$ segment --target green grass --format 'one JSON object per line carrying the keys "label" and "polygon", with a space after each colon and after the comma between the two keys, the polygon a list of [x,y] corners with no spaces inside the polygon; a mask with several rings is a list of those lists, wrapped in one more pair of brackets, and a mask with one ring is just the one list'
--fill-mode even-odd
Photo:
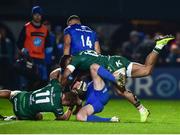
{"label": "green grass", "polygon": [[[71,117],[70,121],[53,121],[54,118],[52,114],[44,114],[44,121],[0,121],[0,133],[59,133],[57,134],[64,133],[180,133],[180,101],[174,101],[144,100],[142,101],[145,106],[152,112],[147,123],[139,123],[139,114],[136,109],[125,100],[111,100],[105,108],[103,112],[98,115],[108,117],[114,116],[118,116],[122,121],[118,123],[95,123],[79,122],[75,121],[75,116]],[[0,100],[0,114],[5,115],[13,115],[11,105],[8,101],[4,100]]]}

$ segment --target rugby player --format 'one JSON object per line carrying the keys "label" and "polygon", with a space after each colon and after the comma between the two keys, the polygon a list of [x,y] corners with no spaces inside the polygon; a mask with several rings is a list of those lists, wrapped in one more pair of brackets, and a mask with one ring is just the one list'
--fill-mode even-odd
{"label": "rugby player", "polygon": [[[152,71],[157,60],[159,54],[165,45],[170,41],[174,39],[174,37],[172,36],[167,35],[156,40],[156,44],[154,49],[153,50],[147,57],[144,65],[137,63],[131,62],[125,58],[121,56],[107,56],[99,55],[94,51],[84,51],[73,57],[69,65],[67,66],[61,79],[62,83],[63,86],[67,83],[67,79],[70,74],[74,72],[75,69],[80,69],[85,71],[89,71],[90,69],[95,70],[100,77],[106,80],[107,80],[111,81],[117,85],[119,90],[117,94],[122,95],[125,97],[139,110],[140,114],[140,120],[141,122],[145,122],[150,113],[149,112],[140,102],[134,94],[130,91],[125,88],[126,77],[142,77],[150,75]],[[110,72],[106,71],[107,68]]]}
{"label": "rugby player", "polygon": [[[60,84],[57,79],[52,79],[48,85],[42,88],[32,92],[20,91],[0,90],[0,98],[5,98],[10,100],[13,105],[13,110],[17,120],[42,120],[43,118],[42,114],[39,112],[50,112],[54,113],[56,120],[67,120],[70,118],[72,111],[71,106],[78,104],[81,104],[81,101],[76,94],[72,92],[62,93],[62,88]],[[64,113],[63,108],[63,106],[70,106],[68,110]],[[3,117],[6,119],[11,119],[15,117],[8,117],[10,118]]]}
{"label": "rugby player", "polygon": [[68,27],[64,29],[64,55],[75,55],[82,51],[87,50],[94,50],[98,53],[100,53],[100,47],[96,32],[91,29],[87,26],[81,24],[80,17],[76,15],[72,15],[67,19],[67,23]]}
{"label": "rugby player", "polygon": [[[87,84],[87,83],[81,80],[75,82],[72,87],[72,91],[75,91],[76,93],[84,91],[86,91],[85,98],[85,103],[83,107],[79,109],[76,115],[76,117],[78,121],[97,122],[118,122],[119,120],[119,118],[115,117],[115,116],[111,118],[103,118],[99,116],[93,115],[100,112],[104,109],[104,107],[108,102],[110,98],[109,89],[102,79],[97,75],[97,73],[93,71],[92,69],[91,74],[93,81]],[[62,72],[61,68],[59,68],[54,71],[56,73],[50,74],[50,78],[58,78],[58,77]],[[98,87],[97,85],[98,83]]]}
{"label": "rugby player", "polygon": [[[89,27],[82,24],[81,21],[80,17],[76,15],[71,15],[67,20],[67,28],[64,29],[64,46],[63,57],[66,57],[67,55],[71,55],[73,56],[77,54],[82,51],[87,50],[93,50],[97,52],[98,54],[102,52],[101,51],[99,43],[96,32],[94,31],[90,28]],[[82,78],[87,81],[91,81],[90,80],[89,76],[86,76],[83,74],[80,75],[84,77]],[[73,114],[76,114],[81,106],[78,106],[74,112]],[[76,73],[74,73],[72,77],[76,78],[74,77],[78,74]],[[84,95],[83,95],[79,98],[84,98]],[[50,74],[54,73],[56,72],[53,72]]]}

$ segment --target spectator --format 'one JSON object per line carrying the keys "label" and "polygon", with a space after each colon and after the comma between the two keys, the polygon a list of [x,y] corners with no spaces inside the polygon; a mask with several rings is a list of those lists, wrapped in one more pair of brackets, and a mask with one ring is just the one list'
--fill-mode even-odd
{"label": "spectator", "polygon": [[1,75],[0,80],[0,85],[4,85],[2,86],[7,87],[10,85],[8,83],[11,78],[10,78],[9,74],[12,70],[11,71],[13,61],[14,59],[14,47],[12,41],[8,38],[6,34],[6,30],[4,28],[0,28],[0,77]]}
{"label": "spectator", "polygon": [[172,44],[170,48],[170,53],[168,58],[167,61],[168,62],[172,64],[180,64],[180,32],[177,32],[176,34],[176,38],[174,42]]}
{"label": "spectator", "polygon": [[122,55],[131,60],[137,60],[139,57],[139,53],[137,53],[137,49],[139,46],[141,42],[140,36],[139,32],[135,31],[131,31],[133,32],[130,32],[129,39],[130,40],[123,43],[121,53],[122,51]]}
{"label": "spectator", "polygon": [[59,64],[59,61],[60,59],[63,55],[64,44],[63,41],[63,36],[62,27],[59,25],[58,24],[55,28],[55,45],[54,49],[55,59],[55,63],[58,64]]}
{"label": "spectator", "polygon": [[96,27],[98,28],[96,29],[98,37],[99,42],[100,46],[101,44],[102,54],[108,55],[110,50],[110,45],[109,45],[107,37],[105,36],[105,32],[102,26],[98,26],[100,27]]}
{"label": "spectator", "polygon": [[45,62],[45,48],[49,46],[50,44],[49,38],[49,34],[48,30],[42,23],[43,12],[41,7],[37,6],[36,6],[32,8],[32,21],[25,24],[19,36],[18,42],[17,43],[18,47],[21,51],[24,56],[29,56],[31,59],[33,64],[37,67],[37,71],[42,81],[45,82],[48,80],[47,68]]}
{"label": "spectator", "polygon": [[154,41],[152,39],[151,40],[149,36],[141,32],[142,33],[139,33],[141,41],[137,48],[136,47],[136,51],[133,55],[133,58],[140,63],[144,63],[147,56],[153,49],[155,44],[154,45]]}
{"label": "spectator", "polygon": [[45,20],[43,24],[47,27],[47,28],[49,32],[49,45],[47,46],[50,46],[46,48],[45,53],[45,59],[47,67],[48,73],[48,75],[51,71],[54,63],[53,62],[55,58],[53,57],[55,56],[54,51],[55,48],[54,48],[56,45],[56,39],[55,35],[52,31],[52,27],[50,22],[46,20],[46,22]]}

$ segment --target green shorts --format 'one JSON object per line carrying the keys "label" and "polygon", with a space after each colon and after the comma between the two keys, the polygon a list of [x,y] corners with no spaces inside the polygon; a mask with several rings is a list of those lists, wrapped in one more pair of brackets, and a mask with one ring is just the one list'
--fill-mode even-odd
{"label": "green shorts", "polygon": [[18,119],[23,120],[28,120],[35,119],[36,114],[34,114],[30,111],[29,104],[29,98],[30,98],[28,93],[24,91],[14,91],[16,92],[10,99],[10,100],[13,105],[13,109],[14,113],[18,118]]}

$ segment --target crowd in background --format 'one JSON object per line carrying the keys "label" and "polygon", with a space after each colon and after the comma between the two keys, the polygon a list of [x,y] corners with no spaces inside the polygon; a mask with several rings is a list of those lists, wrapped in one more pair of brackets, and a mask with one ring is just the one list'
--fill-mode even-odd
{"label": "crowd in background", "polygon": [[[103,30],[98,30],[97,28],[98,37],[99,35],[99,40],[102,50],[102,54],[114,54],[121,55],[128,58],[128,59],[132,61],[136,61],[142,63],[144,62],[146,57],[152,50],[155,44],[153,38],[159,34],[155,33],[152,37],[152,34],[151,36],[145,33],[134,30],[129,33],[129,39],[119,44],[111,41],[111,39],[108,39],[103,36]],[[8,36],[6,29],[4,27],[0,27],[0,86],[2,87],[13,88],[19,88],[19,77],[17,73],[14,69],[14,64],[15,64],[18,57],[18,51],[16,46],[16,42]],[[49,32],[50,44],[46,49],[45,52],[45,59],[46,65],[48,72],[48,74],[54,69],[57,67],[60,59],[63,54],[63,27],[59,25],[57,25],[52,28],[52,24],[48,21],[44,21],[44,24],[47,28]],[[176,36],[176,40],[174,41],[168,46],[164,49],[160,56],[160,58],[158,62],[158,66],[176,66],[180,65],[180,32],[177,32]],[[112,47],[116,47],[113,50]]]}

